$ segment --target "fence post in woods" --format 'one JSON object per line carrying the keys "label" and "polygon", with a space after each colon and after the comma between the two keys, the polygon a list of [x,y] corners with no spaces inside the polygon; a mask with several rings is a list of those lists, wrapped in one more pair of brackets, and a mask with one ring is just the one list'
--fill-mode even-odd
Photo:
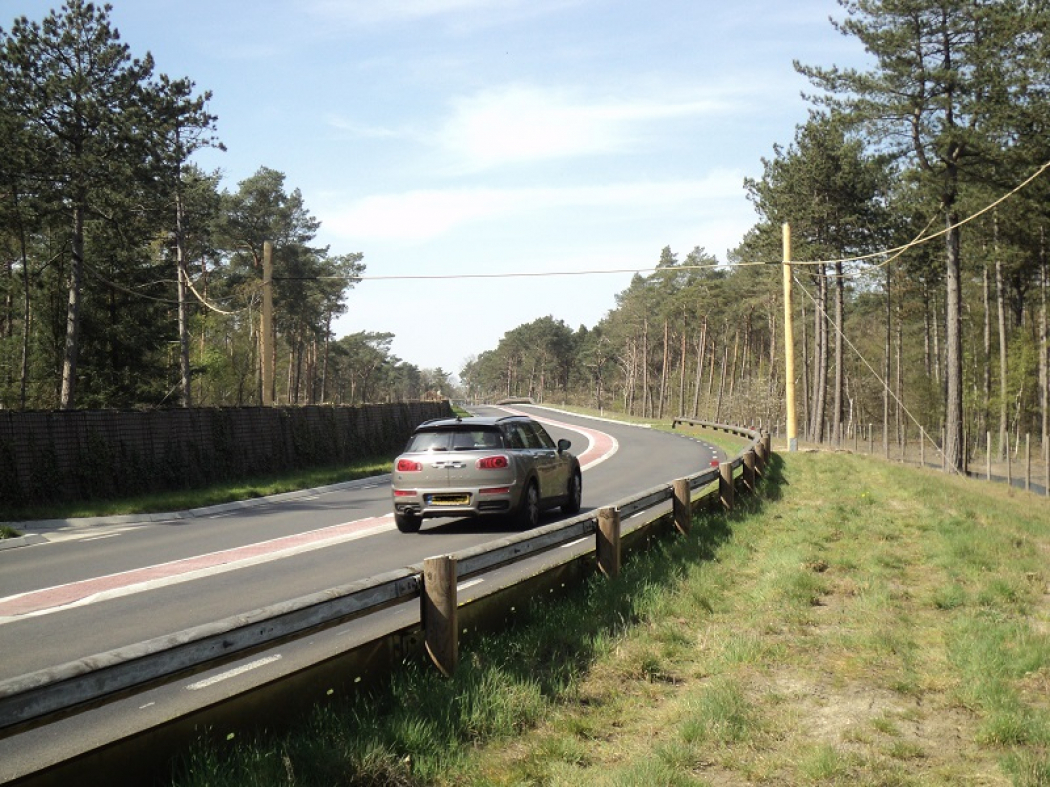
{"label": "fence post in woods", "polygon": [[620,572],[621,558],[620,517],[619,509],[609,507],[598,510],[598,525],[596,535],[596,553],[599,570],[610,578],[616,578]]}
{"label": "fence post in woods", "polygon": [[1026,467],[1025,476],[1025,491],[1031,491],[1031,454],[1030,433],[1026,433],[1025,448],[1026,446],[1026,456],[1025,463]]}
{"label": "fence post in woods", "polygon": [[449,677],[455,672],[458,660],[458,611],[456,558],[448,555],[425,559],[423,572],[422,615],[427,653],[444,676]]}
{"label": "fence post in woods", "polygon": [[687,479],[678,479],[673,482],[673,516],[676,529],[683,534],[688,534],[691,528],[692,512],[690,484]]}
{"label": "fence post in woods", "polygon": [[986,480],[991,480],[991,444],[990,431],[986,431]]}
{"label": "fence post in woods", "polygon": [[735,503],[735,491],[733,483],[733,471],[732,464],[728,462],[719,463],[719,495],[722,506],[727,511],[731,511]]}

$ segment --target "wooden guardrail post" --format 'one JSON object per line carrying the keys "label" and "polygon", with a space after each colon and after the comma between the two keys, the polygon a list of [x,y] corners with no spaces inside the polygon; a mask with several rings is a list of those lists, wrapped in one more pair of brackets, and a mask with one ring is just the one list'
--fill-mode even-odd
{"label": "wooden guardrail post", "polygon": [[756,454],[753,449],[745,452],[743,456],[743,479],[746,490],[751,494],[755,494],[757,490],[756,479]]}
{"label": "wooden guardrail post", "polygon": [[458,660],[458,611],[456,558],[449,555],[425,558],[423,574],[424,587],[421,596],[426,649],[433,662],[447,678],[455,672]]}
{"label": "wooden guardrail post", "polygon": [[673,511],[675,527],[683,534],[688,534],[691,528],[692,513],[690,485],[687,479],[678,479],[673,482]]}
{"label": "wooden guardrail post", "polygon": [[735,491],[733,483],[733,471],[732,464],[728,462],[719,463],[719,495],[722,506],[727,511],[733,510],[735,502]]}
{"label": "wooden guardrail post", "polygon": [[619,575],[621,563],[620,515],[618,509],[609,507],[598,510],[598,526],[596,534],[596,554],[599,568],[608,578],[614,578]]}

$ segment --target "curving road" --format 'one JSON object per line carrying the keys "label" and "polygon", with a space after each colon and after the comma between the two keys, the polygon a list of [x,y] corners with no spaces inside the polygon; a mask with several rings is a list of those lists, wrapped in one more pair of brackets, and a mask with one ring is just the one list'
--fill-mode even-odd
{"label": "curving road", "polygon": [[[420,534],[397,533],[390,516],[389,480],[378,478],[213,513],[161,522],[120,522],[38,531],[48,539],[39,545],[0,551],[0,680],[6,679],[421,562],[426,557],[465,549],[512,531],[507,524],[493,520],[426,520]],[[544,422],[554,438],[569,438],[584,468],[583,510],[590,510],[704,468],[725,456],[719,449],[689,438],[540,408],[516,407]],[[496,414],[507,408],[477,408],[477,414]],[[551,512],[544,519],[551,522],[561,515]]]}

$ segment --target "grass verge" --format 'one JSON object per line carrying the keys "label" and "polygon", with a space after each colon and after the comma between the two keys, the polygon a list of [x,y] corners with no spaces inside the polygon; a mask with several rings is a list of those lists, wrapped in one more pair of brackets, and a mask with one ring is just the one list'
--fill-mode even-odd
{"label": "grass verge", "polygon": [[462,667],[453,680],[443,680],[425,665],[409,664],[383,688],[320,708],[293,733],[195,748],[179,766],[174,784],[569,785],[891,784],[898,785],[1050,784],[1050,571],[1050,505],[1034,496],[846,454],[795,454],[775,461],[774,482],[730,516],[704,516],[688,537],[671,539],[629,561],[615,583],[596,579],[560,602],[536,602],[511,631],[492,636],[462,654]]}

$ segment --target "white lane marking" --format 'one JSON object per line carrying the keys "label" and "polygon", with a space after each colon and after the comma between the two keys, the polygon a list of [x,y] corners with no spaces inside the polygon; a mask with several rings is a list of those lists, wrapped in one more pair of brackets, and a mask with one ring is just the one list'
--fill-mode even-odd
{"label": "white lane marking", "polygon": [[219,674],[212,677],[186,686],[187,690],[194,691],[207,688],[218,683],[278,661],[283,657],[279,654],[272,656],[263,658]]}
{"label": "white lane marking", "polygon": [[457,585],[457,590],[461,591],[479,584],[483,583],[485,581],[482,577],[466,581]]}
{"label": "white lane marking", "polygon": [[565,544],[561,545],[561,548],[569,548],[584,542],[588,542],[590,539],[587,537],[583,537]]}
{"label": "white lane marking", "polygon": [[107,533],[109,534],[97,535],[83,538],[81,542],[85,542],[96,541],[106,539],[119,536],[122,533]]}
{"label": "white lane marking", "polygon": [[139,707],[139,710],[144,710],[153,706],[157,703],[154,702],[149,702]]}
{"label": "white lane marking", "polygon": [[[38,617],[82,606],[182,583],[309,552],[394,529],[393,514],[375,518],[381,521],[378,525],[346,534],[285,548],[186,572],[99,591],[71,601],[54,606],[12,615],[0,616],[0,626],[32,617]],[[0,602],[7,602],[42,591],[29,591],[0,598]],[[65,587],[60,585],[43,591]],[[246,547],[258,546],[254,544]]]}

